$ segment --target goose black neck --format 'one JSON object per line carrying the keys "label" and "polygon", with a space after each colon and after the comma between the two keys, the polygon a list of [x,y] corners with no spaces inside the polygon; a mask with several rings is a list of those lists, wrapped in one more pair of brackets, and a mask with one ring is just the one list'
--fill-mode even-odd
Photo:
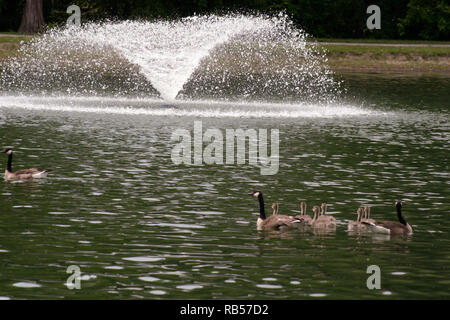
{"label": "goose black neck", "polygon": [[402,215],[401,208],[402,208],[401,205],[397,205],[396,207],[397,211],[397,214],[399,222],[403,224],[403,225],[407,225],[407,223],[405,219],[404,219]]}
{"label": "goose black neck", "polygon": [[266,219],[265,211],[264,207],[264,203],[263,196],[261,193],[258,197],[259,204],[260,210],[260,218],[264,220]]}
{"label": "goose black neck", "polygon": [[12,172],[12,156],[13,158],[12,151],[8,156],[7,171]]}

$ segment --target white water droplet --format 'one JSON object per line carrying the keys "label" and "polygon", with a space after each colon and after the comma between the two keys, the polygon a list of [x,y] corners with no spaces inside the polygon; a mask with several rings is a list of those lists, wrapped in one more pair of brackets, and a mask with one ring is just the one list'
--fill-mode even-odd
{"label": "white water droplet", "polygon": [[37,288],[41,287],[41,285],[37,283],[33,282],[18,282],[13,284],[14,287],[27,288]]}
{"label": "white water droplet", "polygon": [[166,258],[158,257],[140,256],[136,256],[138,257],[129,257],[121,258],[124,260],[136,262],[154,262],[163,260]]}

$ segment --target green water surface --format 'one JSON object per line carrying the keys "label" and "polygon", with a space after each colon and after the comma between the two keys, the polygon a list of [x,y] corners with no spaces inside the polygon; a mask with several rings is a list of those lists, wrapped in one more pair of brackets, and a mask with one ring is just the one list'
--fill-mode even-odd
{"label": "green water surface", "polygon": [[[53,169],[46,180],[16,183],[0,181],[0,297],[14,299],[359,299],[450,299],[450,240],[449,123],[450,79],[420,76],[394,77],[361,74],[339,75],[344,80],[346,104],[377,111],[373,114],[291,118],[213,117],[129,115],[104,112],[51,111],[0,106],[0,137],[2,147],[15,147],[14,170],[33,167]],[[171,159],[172,147],[171,134],[180,127],[192,131],[195,120],[201,120],[204,128],[280,129],[280,166],[277,175],[265,176],[255,166],[234,164],[191,166],[174,164]],[[268,213],[272,202],[280,202],[280,213],[293,215],[299,213],[299,201],[307,201],[309,215],[313,206],[327,201],[329,211],[337,220],[337,232],[323,234],[309,229],[267,232],[257,232],[258,203],[248,193],[256,189],[263,190]],[[370,234],[351,234],[346,231],[348,220],[354,220],[358,206],[371,205],[373,219],[396,220],[394,202],[397,198],[404,201],[404,216],[414,229],[414,234],[406,237]],[[69,265],[77,265],[81,271],[81,289],[69,290],[65,284]],[[381,289],[369,290],[366,285],[369,265],[378,265],[381,271]],[[5,170],[7,157],[1,154],[0,169]]]}

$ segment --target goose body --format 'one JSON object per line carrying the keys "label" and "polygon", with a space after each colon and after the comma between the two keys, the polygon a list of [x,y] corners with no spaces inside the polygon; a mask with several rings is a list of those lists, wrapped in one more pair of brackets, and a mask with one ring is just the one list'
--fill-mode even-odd
{"label": "goose body", "polygon": [[27,180],[43,178],[47,177],[48,171],[46,170],[41,171],[35,168],[21,170],[14,172],[12,170],[12,163],[13,153],[12,149],[7,149],[3,150],[2,153],[6,153],[8,156],[8,160],[7,165],[4,176],[6,181],[23,180]]}
{"label": "goose body", "polygon": [[283,227],[291,227],[301,222],[300,220],[290,216],[277,214],[266,218],[265,212],[263,195],[261,191],[255,191],[250,194],[258,199],[259,203],[260,214],[257,220],[257,230],[279,229]]}
{"label": "goose body", "polygon": [[295,218],[299,219],[305,224],[311,224],[312,218],[308,215],[306,213],[306,206],[307,208],[306,202],[303,201],[300,203],[301,213],[300,215],[296,215]]}
{"label": "goose body", "polygon": [[405,235],[413,233],[413,229],[405,220],[402,215],[402,201],[396,201],[395,206],[396,206],[398,221],[386,221],[366,222],[362,222],[369,226],[373,231],[390,234],[403,234]]}
{"label": "goose body", "polygon": [[320,210],[319,206],[315,206],[313,207],[314,217],[311,222],[311,225],[316,228],[335,228],[336,226],[336,220],[334,217],[326,215],[326,203],[322,203],[321,209],[322,209],[321,213],[319,215],[319,210]]}
{"label": "goose body", "polygon": [[259,217],[257,221],[257,230],[274,229],[279,229],[283,227],[290,227],[294,226],[295,223],[300,223],[301,221],[292,217],[284,215],[275,215],[269,217],[265,219],[263,219]]}

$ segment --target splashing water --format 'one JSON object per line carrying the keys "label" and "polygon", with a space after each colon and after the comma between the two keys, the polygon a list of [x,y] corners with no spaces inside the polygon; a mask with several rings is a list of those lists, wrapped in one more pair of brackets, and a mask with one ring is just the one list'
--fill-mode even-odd
{"label": "splashing water", "polygon": [[[367,117],[392,116],[395,113],[379,110],[372,110],[358,106],[339,103],[330,105],[322,104],[298,103],[293,104],[289,103],[251,102],[229,102],[210,100],[193,100],[177,101],[176,105],[168,105],[155,98],[98,97],[36,96],[16,96],[0,95],[0,111],[10,109],[19,109],[35,111],[46,111],[55,112],[60,115],[62,112],[100,114],[100,115],[113,114],[135,116],[158,116],[208,118],[269,118],[273,119],[306,118]],[[0,114],[0,125],[2,119]]]}
{"label": "splashing water", "polygon": [[287,16],[281,14],[275,17],[238,15],[214,16],[194,16],[175,21],[130,21],[95,23],[88,23],[80,27],[54,29],[22,46],[19,55],[8,61],[0,77],[1,87],[7,90],[65,92],[72,94],[140,95],[144,96],[159,95],[166,100],[172,100],[177,97],[218,99],[269,100],[273,98],[296,100],[331,101],[339,91],[339,83],[334,80],[331,72],[326,66],[324,53],[317,50],[314,44],[307,42],[308,35],[295,27]]}

